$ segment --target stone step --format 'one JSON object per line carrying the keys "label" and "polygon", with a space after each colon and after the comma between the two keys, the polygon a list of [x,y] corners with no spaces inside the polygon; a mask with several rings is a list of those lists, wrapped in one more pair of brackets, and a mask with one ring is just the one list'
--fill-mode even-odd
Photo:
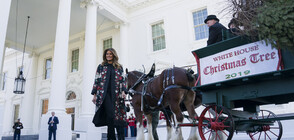
{"label": "stone step", "polygon": [[[20,138],[22,140],[38,140],[39,136],[37,135],[21,135]],[[2,136],[2,140],[13,140],[13,136]]]}
{"label": "stone step", "polygon": [[[107,140],[107,133],[102,133],[102,139],[100,140]],[[136,140],[136,137],[125,137],[125,140]]]}
{"label": "stone step", "polygon": [[[126,137],[125,140],[136,140],[136,137]],[[107,138],[103,138],[100,140],[107,140]]]}

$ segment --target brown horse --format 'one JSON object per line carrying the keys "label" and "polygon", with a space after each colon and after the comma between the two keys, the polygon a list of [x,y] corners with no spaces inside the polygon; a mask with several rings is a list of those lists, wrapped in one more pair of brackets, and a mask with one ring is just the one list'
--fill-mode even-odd
{"label": "brown horse", "polygon": [[[195,92],[191,89],[195,84],[196,81],[192,74],[181,68],[175,67],[174,68],[165,70],[159,75],[153,78],[144,79],[147,76],[140,72],[136,71],[127,72],[127,81],[129,89],[129,92],[133,94],[132,101],[134,108],[134,112],[139,123],[138,131],[137,136],[137,140],[144,140],[143,124],[142,119],[143,112],[147,116],[148,128],[148,139],[153,140],[151,124],[152,120],[151,112],[154,110],[159,109],[159,110],[164,108],[169,107],[175,116],[176,120],[175,126],[180,123],[182,123],[184,118],[180,107],[181,101],[185,106],[189,114],[189,118],[194,119],[197,115],[194,109],[195,109],[194,103],[195,97]],[[182,135],[181,128],[174,129],[174,133],[172,129],[168,124],[168,139],[172,138],[180,140],[183,139]],[[198,139],[197,133],[197,127],[192,127],[190,134],[189,139],[190,140]]]}

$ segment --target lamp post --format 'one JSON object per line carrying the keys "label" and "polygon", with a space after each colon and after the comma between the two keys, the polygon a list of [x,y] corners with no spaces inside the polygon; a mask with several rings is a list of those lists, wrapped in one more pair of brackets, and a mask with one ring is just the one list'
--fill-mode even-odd
{"label": "lamp post", "polygon": [[[24,94],[25,90],[25,83],[26,81],[24,77],[23,76],[23,72],[21,69],[17,78],[15,78],[14,89],[13,93],[18,94]],[[24,47],[22,61],[22,69],[23,67],[24,55],[26,44],[27,34],[28,30],[29,20],[30,17],[28,16],[26,31],[24,45]]]}

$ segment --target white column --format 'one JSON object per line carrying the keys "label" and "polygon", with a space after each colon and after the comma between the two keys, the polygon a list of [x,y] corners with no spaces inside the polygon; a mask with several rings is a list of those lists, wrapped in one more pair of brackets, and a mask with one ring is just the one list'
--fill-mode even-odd
{"label": "white column", "polygon": [[71,0],[59,0],[59,9],[58,14],[56,34],[54,51],[52,73],[51,88],[49,102],[48,113],[42,117],[40,134],[38,138],[42,140],[48,139],[48,125],[47,123],[49,118],[52,111],[56,112],[56,116],[59,118],[59,122],[57,132],[57,139],[68,140],[72,140],[71,123],[71,119],[70,115],[67,115],[65,111],[65,97],[66,91],[67,69],[68,48],[69,36],[70,18],[71,4]]}
{"label": "white column", "polygon": [[[49,106],[48,110],[51,111],[55,111],[64,112],[65,110],[65,96],[66,90],[67,70],[67,66],[68,48],[69,34],[70,20],[71,0],[60,0],[59,7],[57,26],[56,34],[54,51],[53,64],[52,78],[51,85],[51,89],[49,101]],[[60,95],[65,95],[63,96]]]}
{"label": "white column", "polygon": [[96,58],[97,60],[96,49],[96,36],[97,16],[97,8],[98,4],[94,2],[88,2],[87,7],[86,23],[85,36],[84,58],[83,79],[83,88],[82,105],[82,109],[81,116],[92,116],[94,113],[95,106],[94,105],[91,101],[93,96],[90,94],[92,90],[94,80],[95,76],[95,72],[97,67]]}
{"label": "white column", "polygon": [[13,107],[11,98],[5,98],[4,113],[2,114],[4,114],[3,118],[3,122],[2,135],[5,136],[9,135],[9,133],[12,129],[11,126],[14,121],[12,117],[13,117],[13,111],[11,110],[14,110]]}
{"label": "white column", "polygon": [[128,68],[128,33],[127,35],[128,24],[126,23],[121,23],[120,26],[120,53],[119,60],[120,58],[120,63],[123,65],[124,69]]}
{"label": "white column", "polygon": [[[9,16],[11,4],[11,0],[1,0],[0,3],[0,18],[1,16],[0,21],[0,72],[1,76],[0,74],[0,79],[2,79],[2,71],[4,59],[5,49],[5,42],[7,30],[7,28]],[[0,83],[1,85],[1,80]]]}
{"label": "white column", "polygon": [[36,79],[37,75],[38,57],[40,57],[36,54],[34,53],[29,56],[31,60],[30,59],[31,67],[29,68],[27,68],[28,74],[26,78],[25,92],[23,97],[23,101],[22,101],[20,113],[21,119],[21,121],[25,127],[24,128],[21,133],[26,135],[29,134],[33,134],[33,122],[32,115],[34,112],[34,101],[35,97]]}
{"label": "white column", "polygon": [[[9,16],[11,4],[11,0],[1,0],[0,3],[0,39],[0,79],[2,79],[2,72],[4,59],[5,51],[5,42],[7,30],[7,28]],[[4,115],[4,114],[8,112],[9,110],[7,107],[9,106],[7,101],[6,100],[5,107],[5,112],[3,112],[3,113],[4,116],[0,117],[4,119],[2,120],[0,120],[1,122],[0,127],[0,137],[6,132],[10,129],[7,128],[8,126],[10,128],[9,123],[6,121],[3,120],[10,120],[8,117],[8,115]],[[0,84],[1,86],[1,81],[3,80],[0,80]],[[10,102],[8,103],[11,103],[11,99]]]}
{"label": "white column", "polygon": [[81,2],[81,5],[85,6],[87,10],[86,16],[85,39],[84,53],[83,72],[83,83],[82,108],[80,118],[77,120],[76,125],[76,130],[81,132],[80,135],[81,139],[89,140],[102,138],[101,137],[100,129],[94,127],[94,125],[92,122],[93,117],[95,112],[95,106],[92,102],[93,95],[91,95],[91,93],[94,81],[97,65],[96,61],[97,57],[96,52],[96,36],[97,16],[97,12],[98,2],[94,0],[85,0]]}
{"label": "white column", "polygon": [[4,114],[5,108],[3,107],[5,107],[4,104],[5,103],[0,103],[0,139],[2,136],[3,130],[2,132],[3,128],[4,116]]}

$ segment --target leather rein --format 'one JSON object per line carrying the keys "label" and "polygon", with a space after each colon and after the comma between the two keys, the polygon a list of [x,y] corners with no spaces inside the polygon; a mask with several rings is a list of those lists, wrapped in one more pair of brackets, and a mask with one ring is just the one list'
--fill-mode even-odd
{"label": "leather rein", "polygon": [[[159,107],[162,103],[162,101],[166,91],[171,89],[178,88],[189,90],[191,90],[191,87],[179,85],[174,84],[174,72],[173,68],[171,69],[172,73],[171,79],[172,81],[170,86],[169,84],[166,88],[164,85],[164,84],[166,80],[168,85],[169,77],[170,79],[169,74],[170,68],[164,75],[163,86],[164,88],[163,93],[162,93],[160,98],[159,99],[154,96],[150,91],[150,93],[148,92],[147,91],[148,84],[153,81],[156,77],[147,78],[147,79],[145,78],[146,74],[142,74],[140,77],[136,75],[135,75],[138,79],[135,83],[130,89],[129,87],[128,93],[129,95],[134,96],[136,94],[138,94],[142,96],[142,100],[146,95],[151,97],[152,98],[157,100],[157,106],[153,108],[155,108]],[[142,91],[137,91],[135,90],[138,86],[141,82],[143,85]],[[128,78],[126,78],[127,86],[128,84]],[[128,74],[125,76],[128,77]],[[142,111],[142,108],[141,109]]]}

